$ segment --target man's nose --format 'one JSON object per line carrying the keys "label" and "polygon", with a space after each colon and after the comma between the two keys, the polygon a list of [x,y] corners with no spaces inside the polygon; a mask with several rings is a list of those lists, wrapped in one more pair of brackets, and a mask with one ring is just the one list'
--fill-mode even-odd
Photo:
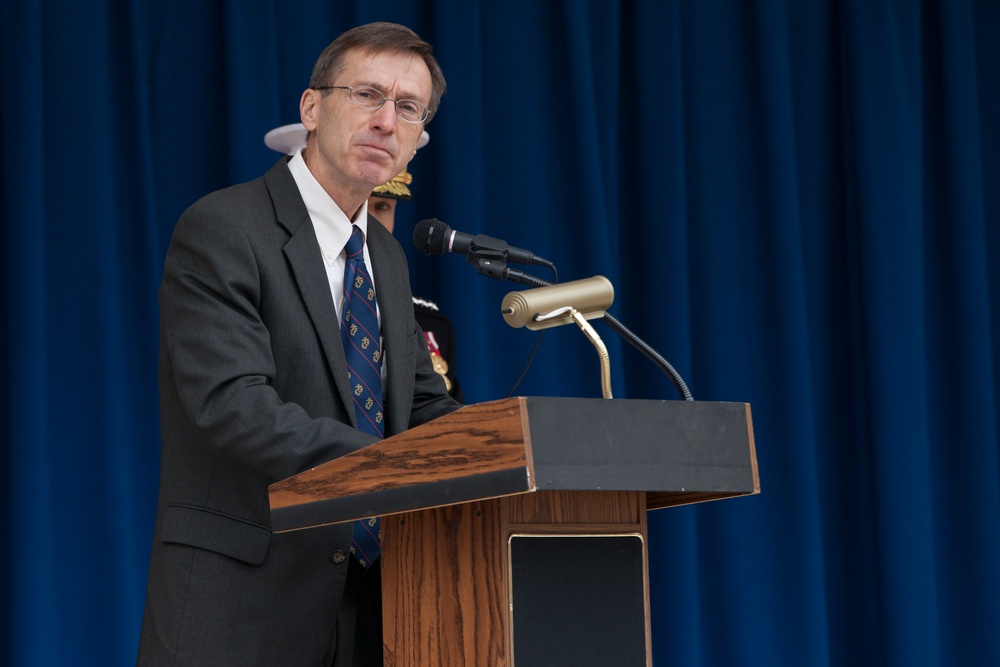
{"label": "man's nose", "polygon": [[382,106],[373,112],[372,126],[377,128],[384,132],[392,132],[396,126],[397,118],[395,104],[393,101],[386,99]]}

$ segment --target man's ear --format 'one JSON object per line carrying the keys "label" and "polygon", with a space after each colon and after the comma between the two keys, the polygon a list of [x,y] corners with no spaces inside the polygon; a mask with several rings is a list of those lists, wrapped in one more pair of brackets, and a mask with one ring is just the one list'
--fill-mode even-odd
{"label": "man's ear", "polygon": [[317,125],[317,116],[321,99],[321,93],[313,89],[306,89],[303,93],[300,102],[300,119],[307,131],[311,132],[314,131]]}

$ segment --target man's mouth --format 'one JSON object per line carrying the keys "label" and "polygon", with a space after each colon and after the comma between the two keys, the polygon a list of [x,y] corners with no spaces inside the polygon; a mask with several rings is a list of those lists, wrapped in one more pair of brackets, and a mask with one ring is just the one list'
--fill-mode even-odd
{"label": "man's mouth", "polygon": [[369,143],[362,143],[358,146],[366,151],[373,152],[382,153],[386,155],[390,158],[394,158],[395,156],[390,148],[379,144]]}

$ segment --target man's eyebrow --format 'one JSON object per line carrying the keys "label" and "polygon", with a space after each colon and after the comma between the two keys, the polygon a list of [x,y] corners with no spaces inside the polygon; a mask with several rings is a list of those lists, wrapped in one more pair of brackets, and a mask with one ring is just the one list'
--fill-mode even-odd
{"label": "man's eyebrow", "polygon": [[[420,97],[415,91],[411,91],[401,88],[397,99],[406,100],[411,100],[421,102]],[[352,87],[369,87],[377,90],[387,97],[390,96],[386,93],[386,89],[382,85],[372,82],[363,82],[352,85]]]}

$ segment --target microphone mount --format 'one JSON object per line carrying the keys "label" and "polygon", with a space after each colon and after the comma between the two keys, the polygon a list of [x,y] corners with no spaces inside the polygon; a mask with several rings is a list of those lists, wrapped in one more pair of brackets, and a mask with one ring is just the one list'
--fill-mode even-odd
{"label": "microphone mount", "polygon": [[507,266],[507,255],[506,250],[472,245],[466,253],[466,260],[471,265],[481,274],[499,281],[505,280],[510,272]]}

